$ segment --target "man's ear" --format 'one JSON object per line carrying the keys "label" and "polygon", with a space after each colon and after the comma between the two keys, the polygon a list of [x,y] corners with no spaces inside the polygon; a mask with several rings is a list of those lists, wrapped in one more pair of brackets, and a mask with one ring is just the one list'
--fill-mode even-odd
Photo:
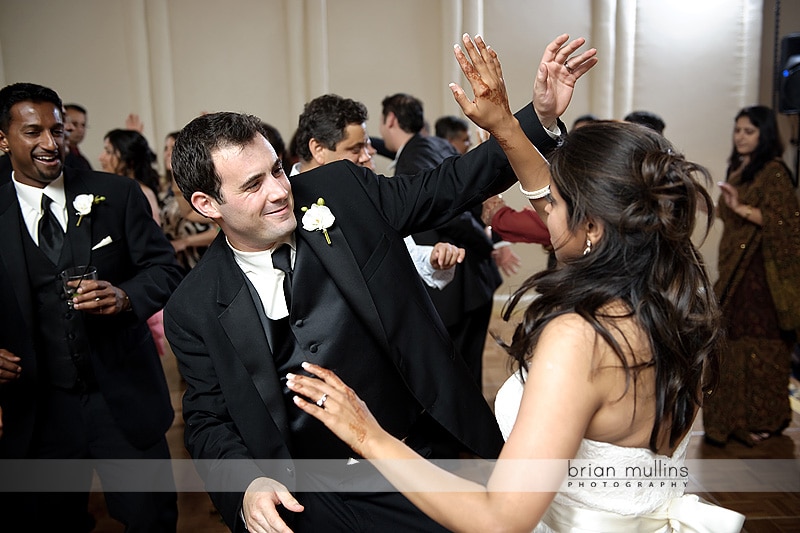
{"label": "man's ear", "polygon": [[8,140],[5,134],[1,129],[0,131],[0,148],[3,152],[8,153],[9,151]]}
{"label": "man's ear", "polygon": [[195,210],[205,217],[212,219],[216,219],[221,218],[218,207],[218,202],[207,194],[196,190],[191,197],[191,203]]}
{"label": "man's ear", "polygon": [[324,155],[324,151],[327,150],[325,146],[314,138],[309,139],[309,150],[314,161],[320,166],[324,165],[326,162]]}

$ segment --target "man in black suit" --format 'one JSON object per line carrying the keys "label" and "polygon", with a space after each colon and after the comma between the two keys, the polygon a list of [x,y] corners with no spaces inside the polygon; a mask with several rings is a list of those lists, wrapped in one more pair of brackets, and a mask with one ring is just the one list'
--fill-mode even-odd
{"label": "man in black suit", "polygon": [[[397,493],[369,490],[365,484],[373,471],[319,423],[297,408],[286,384],[286,373],[301,373],[307,359],[335,369],[358,392],[384,427],[424,455],[437,446],[451,457],[461,451],[492,458],[502,445],[492,413],[455,350],[405,250],[402,236],[440,224],[515,182],[512,166],[527,167],[530,141],[545,151],[556,143],[543,124],[552,129],[569,102],[576,77],[536,83],[536,113],[531,104],[512,118],[503,87],[484,87],[471,103],[457,86],[450,87],[469,116],[493,135],[493,139],[462,157],[450,158],[436,168],[413,176],[386,178],[347,161],[332,162],[288,180],[256,117],[232,113],[217,113],[196,118],[180,132],[173,154],[173,171],[180,189],[196,210],[219,223],[221,234],[172,297],[165,310],[165,328],[187,386],[183,406],[186,444],[224,521],[235,531],[287,531],[286,521],[299,531],[442,531]],[[474,70],[469,75],[473,88],[483,82]],[[298,459],[329,459],[321,467]],[[315,400],[324,408],[325,396]]]}
{"label": "man in black suit", "polygon": [[[170,459],[165,436],[173,418],[166,380],[145,319],[162,307],[182,277],[171,247],[149,214],[148,203],[133,179],[64,167],[64,126],[60,99],[53,90],[29,83],[16,83],[0,90],[0,149],[8,154],[14,172],[11,180],[0,185],[0,402],[3,418],[0,458],[73,459]],[[168,461],[138,462],[132,469],[112,472],[98,466],[97,471],[106,490],[106,502],[111,516],[126,524],[126,531],[175,531],[177,514],[174,484]],[[0,500],[0,527],[13,531],[89,531],[86,511],[92,471],[89,466],[69,480],[69,491],[61,493],[4,495]],[[96,266],[99,280],[84,280],[70,306],[65,298],[58,273],[66,268],[79,265]],[[128,473],[147,483],[148,493],[130,492],[123,484]]]}
{"label": "man in black suit", "polygon": [[[494,247],[480,220],[481,206],[475,206],[442,225],[413,235],[415,243],[426,245],[436,242],[449,242],[466,250],[466,256],[449,285],[439,290],[427,290],[459,353],[464,359],[477,384],[482,386],[482,358],[492,311],[494,291],[503,282],[493,256]],[[380,129],[387,148],[398,153],[395,162],[395,175],[409,175],[435,167],[445,159],[459,154],[455,147],[445,138],[426,136],[419,133],[424,121],[423,103],[418,99],[403,92],[387,97],[382,101],[382,120]]]}
{"label": "man in black suit", "polygon": [[80,151],[78,145],[84,140],[87,124],[88,113],[85,108],[78,104],[72,103],[64,106],[67,115],[66,119],[70,121],[73,129],[68,138],[68,152],[65,157],[65,165],[69,167],[81,170],[92,170],[91,164]]}

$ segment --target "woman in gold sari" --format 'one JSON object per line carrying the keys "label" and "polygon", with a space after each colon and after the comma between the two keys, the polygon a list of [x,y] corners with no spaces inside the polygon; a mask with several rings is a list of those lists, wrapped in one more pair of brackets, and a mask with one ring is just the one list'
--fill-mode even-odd
{"label": "woman in gold sari", "polygon": [[792,348],[800,321],[800,208],[789,170],[780,158],[783,151],[773,110],[762,105],[743,108],[736,116],[733,138],[734,146],[729,162],[726,182],[719,184],[722,192],[717,214],[725,224],[719,251],[719,279],[714,287],[721,304],[728,341],[721,359],[721,381],[702,407],[706,442],[721,446],[731,437],[749,446],[783,431],[792,417],[787,390]]}

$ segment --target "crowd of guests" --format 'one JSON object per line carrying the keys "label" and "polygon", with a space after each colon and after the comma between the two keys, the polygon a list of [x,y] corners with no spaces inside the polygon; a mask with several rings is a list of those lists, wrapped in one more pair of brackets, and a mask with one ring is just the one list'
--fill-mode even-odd
{"label": "crowd of guests", "polygon": [[[656,519],[683,491],[617,508],[604,499],[576,499],[551,492],[505,490],[521,474],[498,465],[485,488],[454,477],[421,460],[410,467],[379,466],[380,473],[401,491],[340,491],[341,476],[305,469],[299,459],[347,460],[344,476],[356,487],[377,475],[361,458],[580,458],[602,443],[608,454],[682,461],[691,425],[702,406],[706,442],[722,447],[731,437],[751,446],[784,430],[792,418],[786,388],[800,317],[800,211],[771,108],[745,107],[735,116],[734,145],[716,209],[707,191],[705,168],[685,160],[663,136],[665,121],[653,112],[637,111],[616,122],[581,115],[568,132],[561,120],[576,81],[596,64],[595,50],[578,51],[585,41],[560,36],[546,48],[534,87],[534,102],[510,119],[497,55],[480,40],[466,38],[456,57],[476,92],[472,101],[454,84],[453,95],[477,131],[463,117],[441,116],[428,133],[421,100],[401,92],[381,103],[379,137],[369,137],[365,105],[336,95],[323,95],[306,104],[287,148],[278,129],[252,116],[235,113],[205,113],[163,140],[163,176],[137,116],[105,134],[97,173],[80,151],[89,112],[82,105],[63,104],[55,90],[19,82],[0,90],[0,218],[0,276],[4,297],[0,343],[0,459],[169,459],[165,436],[173,415],[159,357],[173,351],[186,384],[183,406],[186,445],[197,464],[215,505],[232,531],[483,530],[484,522],[545,532],[595,521]],[[482,358],[496,288],[522,265],[510,242],[539,243],[549,252],[548,267],[525,281],[502,314],[507,321],[529,292],[538,293],[506,347],[517,367],[494,414],[482,397]],[[110,515],[131,531],[175,531],[177,507],[171,471],[157,463],[120,472],[98,467]],[[86,508],[93,467],[85,466],[75,482],[81,491],[17,493],[0,501],[4,523],[22,531],[36,515],[42,528],[83,533],[94,526]],[[723,220],[719,279],[712,287],[691,237],[698,211]],[[713,513],[719,531],[736,531],[741,519],[684,499],[685,523],[701,523]],[[72,300],[66,302],[57,274],[75,264],[97,266],[97,279],[81,281]],[[516,180],[531,206],[514,211],[499,196]],[[112,489],[133,472],[160,490],[145,492]],[[392,179],[374,175],[377,154],[391,158]],[[429,492],[431,485],[453,483],[452,494]],[[256,459],[281,460],[264,468]],[[598,371],[602,379],[581,381]]]}

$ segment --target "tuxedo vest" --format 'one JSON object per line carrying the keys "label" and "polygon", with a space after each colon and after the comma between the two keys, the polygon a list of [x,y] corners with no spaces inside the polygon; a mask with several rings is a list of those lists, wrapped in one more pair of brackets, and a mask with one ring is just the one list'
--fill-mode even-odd
{"label": "tuxedo vest", "polygon": [[73,256],[70,239],[65,236],[63,248],[57,265],[53,264],[34,242],[21,220],[22,241],[29,275],[30,289],[35,313],[33,331],[39,374],[42,380],[54,386],[67,390],[93,390],[96,386],[91,367],[89,353],[89,343],[85,328],[83,312],[74,310],[68,306],[63,290],[59,274],[64,269],[73,265]]}
{"label": "tuxedo vest", "polygon": [[301,366],[302,362],[309,361],[332,370],[365,401],[376,418],[386,430],[399,438],[407,436],[423,409],[408,388],[389,355],[384,351],[353,310],[317,259],[302,241],[298,241],[298,249],[293,278],[290,316],[282,320],[268,320],[267,336],[273,353],[276,369],[283,385],[283,394],[291,435],[290,450],[294,458],[348,458],[354,453],[321,423],[298,408],[291,399],[296,394],[285,386],[286,372],[307,375]]}

